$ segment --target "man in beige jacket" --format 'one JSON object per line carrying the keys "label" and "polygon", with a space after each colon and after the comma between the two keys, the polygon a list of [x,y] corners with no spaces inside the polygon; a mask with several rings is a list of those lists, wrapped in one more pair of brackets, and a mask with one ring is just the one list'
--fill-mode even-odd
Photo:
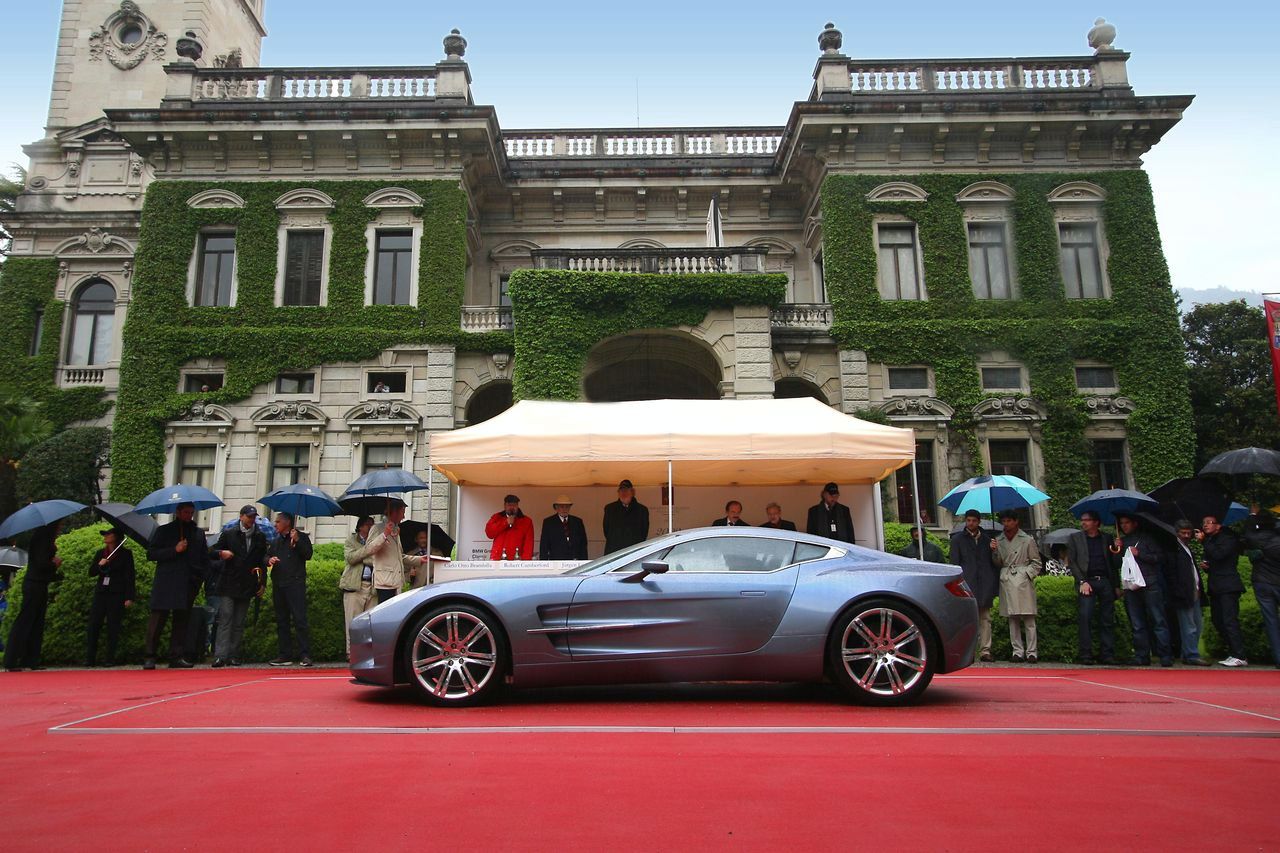
{"label": "man in beige jacket", "polygon": [[399,593],[405,585],[406,573],[426,563],[426,557],[404,555],[401,542],[399,525],[405,514],[405,505],[391,506],[385,518],[385,525],[369,540],[369,546],[372,550],[373,584],[378,603],[382,603]]}
{"label": "man in beige jacket", "polygon": [[999,515],[1004,531],[991,543],[993,564],[1000,569],[1000,613],[1008,618],[1013,663],[1038,663],[1036,623],[1037,606],[1034,579],[1041,572],[1042,562],[1035,540],[1021,529],[1018,517],[1012,510],[1005,510]]}
{"label": "man in beige jacket", "polygon": [[369,537],[375,522],[372,517],[364,516],[359,519],[355,530],[344,542],[345,567],[340,579],[340,588],[342,592],[346,630],[346,646],[348,658],[350,657],[350,626],[356,616],[373,608],[376,603],[373,582],[373,557],[374,549]]}

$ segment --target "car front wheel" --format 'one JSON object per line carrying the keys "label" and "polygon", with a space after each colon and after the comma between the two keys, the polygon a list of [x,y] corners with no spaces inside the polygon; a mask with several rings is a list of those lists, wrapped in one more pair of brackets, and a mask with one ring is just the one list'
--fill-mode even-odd
{"label": "car front wheel", "polygon": [[506,669],[505,648],[500,635],[501,628],[493,617],[477,608],[460,604],[434,608],[419,617],[404,638],[404,657],[411,685],[419,697],[433,705],[458,707],[478,704],[490,700],[500,690]]}
{"label": "car front wheel", "polygon": [[930,682],[936,669],[932,627],[917,610],[900,602],[886,599],[878,599],[860,603],[846,610],[836,622],[828,644],[828,656],[830,669],[836,682],[850,698],[863,704],[887,706],[908,704],[918,699]]}

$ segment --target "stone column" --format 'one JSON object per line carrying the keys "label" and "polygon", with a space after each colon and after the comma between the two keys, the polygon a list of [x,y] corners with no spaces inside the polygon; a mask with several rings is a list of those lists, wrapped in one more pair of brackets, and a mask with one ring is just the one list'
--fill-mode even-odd
{"label": "stone column", "polygon": [[733,308],[734,330],[735,370],[734,397],[741,399],[771,398],[774,392],[772,346],[770,320],[770,309],[766,306],[739,306]]}
{"label": "stone column", "polygon": [[[414,398],[424,402],[423,413],[425,436],[419,450],[424,462],[422,469],[429,460],[430,433],[454,429],[454,389],[456,378],[456,351],[453,345],[432,345],[428,349],[426,379],[415,383]],[[433,470],[432,477],[432,515],[436,523],[448,530],[451,525],[450,483],[447,479]],[[422,497],[424,508],[426,499],[425,492]]]}
{"label": "stone column", "polygon": [[866,352],[857,350],[841,350],[839,354],[840,358],[841,400],[841,410],[847,414],[853,414],[869,406],[868,362]]}

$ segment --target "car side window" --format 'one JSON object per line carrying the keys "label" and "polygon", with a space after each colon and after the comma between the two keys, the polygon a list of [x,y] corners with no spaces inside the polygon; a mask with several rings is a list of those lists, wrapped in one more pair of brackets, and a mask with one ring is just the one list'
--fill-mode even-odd
{"label": "car side window", "polygon": [[798,563],[816,560],[825,558],[834,550],[828,546],[823,546],[802,542],[797,544],[793,562]]}
{"label": "car side window", "polygon": [[665,557],[671,572],[770,572],[791,564],[795,542],[753,536],[749,537],[709,537],[684,542],[672,547]]}

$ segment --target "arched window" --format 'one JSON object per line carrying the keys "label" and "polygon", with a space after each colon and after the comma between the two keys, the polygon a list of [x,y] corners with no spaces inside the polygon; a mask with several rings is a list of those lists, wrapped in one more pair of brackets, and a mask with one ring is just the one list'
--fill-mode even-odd
{"label": "arched window", "polygon": [[110,284],[101,280],[94,280],[83,286],[79,291],[74,301],[71,333],[67,363],[71,365],[102,365],[110,361],[113,338],[116,291]]}

